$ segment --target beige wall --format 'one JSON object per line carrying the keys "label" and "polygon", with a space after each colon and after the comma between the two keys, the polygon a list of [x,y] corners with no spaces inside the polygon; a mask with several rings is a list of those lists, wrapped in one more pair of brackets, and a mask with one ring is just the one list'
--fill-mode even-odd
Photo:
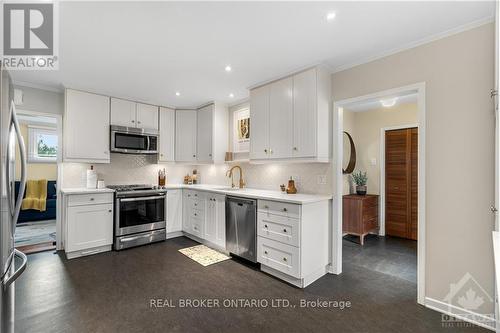
{"label": "beige wall", "polygon": [[[492,23],[340,72],[332,75],[334,101],[350,98],[419,82],[426,82],[426,153],[425,157],[426,175],[426,296],[441,301],[449,291],[451,283],[457,282],[468,271],[490,295],[494,296],[494,274],[491,233],[495,220],[488,207],[494,203],[494,113],[489,94],[494,84],[494,26]],[[483,313],[493,313],[493,304],[488,302],[486,306],[478,310]]]}
{"label": "beige wall", "polygon": [[[27,163],[27,179],[30,180],[42,179],[53,180],[57,180],[57,163]],[[28,149],[28,128],[26,124],[21,124],[20,127],[22,136],[26,146],[26,149]],[[20,159],[18,147],[16,145],[16,179],[19,181],[21,172],[20,167]]]}
{"label": "beige wall", "polygon": [[[386,127],[416,124],[418,123],[418,112],[416,104],[404,104],[391,108],[382,108],[361,112],[352,112],[344,109],[344,124],[350,128],[349,132],[353,138],[355,144],[357,156],[355,171],[367,172],[368,179],[367,186],[368,193],[373,194],[380,194],[380,172],[381,168],[380,161],[380,141],[381,129]],[[376,164],[372,166],[371,162],[371,158],[375,158]],[[344,188],[349,189],[348,185],[344,184]]]}

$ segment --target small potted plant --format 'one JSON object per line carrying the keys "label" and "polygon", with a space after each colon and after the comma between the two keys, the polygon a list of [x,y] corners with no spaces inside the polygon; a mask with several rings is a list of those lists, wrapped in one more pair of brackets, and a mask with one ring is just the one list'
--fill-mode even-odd
{"label": "small potted plant", "polygon": [[353,180],[356,185],[356,193],[359,195],[366,195],[367,191],[367,187],[366,185],[367,181],[367,177],[366,172],[362,173],[361,171],[356,172],[358,173],[353,173],[352,176]]}

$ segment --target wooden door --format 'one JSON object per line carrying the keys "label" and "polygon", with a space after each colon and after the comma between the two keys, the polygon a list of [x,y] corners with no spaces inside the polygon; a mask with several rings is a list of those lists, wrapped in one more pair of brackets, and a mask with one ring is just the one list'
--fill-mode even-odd
{"label": "wooden door", "polygon": [[418,128],[410,128],[406,129],[386,131],[385,139],[385,227],[387,235],[417,240],[418,192]]}

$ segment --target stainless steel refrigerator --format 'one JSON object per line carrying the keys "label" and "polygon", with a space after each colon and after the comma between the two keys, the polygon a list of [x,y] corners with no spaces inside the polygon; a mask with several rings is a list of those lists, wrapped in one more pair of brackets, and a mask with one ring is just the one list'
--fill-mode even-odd
{"label": "stainless steel refrigerator", "polygon": [[[23,272],[26,267],[27,261],[26,255],[14,248],[14,237],[16,225],[20,210],[26,182],[26,149],[21,134],[13,100],[13,91],[12,82],[8,73],[0,62],[0,265],[1,280],[0,295],[0,333],[7,333],[14,332],[14,287],[15,281]],[[20,185],[17,199],[15,195],[15,161],[16,139],[18,143],[21,163]]]}

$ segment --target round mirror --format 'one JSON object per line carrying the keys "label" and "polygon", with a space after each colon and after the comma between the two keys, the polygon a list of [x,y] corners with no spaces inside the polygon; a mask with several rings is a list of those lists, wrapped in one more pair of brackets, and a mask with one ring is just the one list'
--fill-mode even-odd
{"label": "round mirror", "polygon": [[343,134],[343,162],[342,166],[343,174],[351,174],[354,170],[356,162],[356,151],[355,147],[354,142],[350,134],[344,131]]}

